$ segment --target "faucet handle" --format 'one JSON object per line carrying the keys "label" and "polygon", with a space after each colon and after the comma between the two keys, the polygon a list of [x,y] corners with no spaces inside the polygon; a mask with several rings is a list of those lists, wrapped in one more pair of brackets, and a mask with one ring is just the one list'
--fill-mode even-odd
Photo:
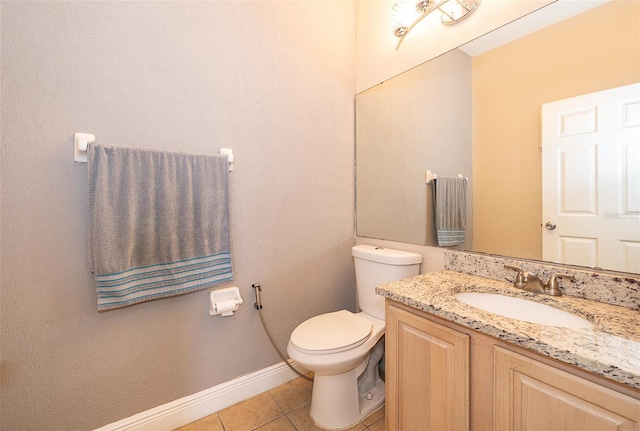
{"label": "faucet handle", "polygon": [[505,264],[504,267],[506,269],[510,269],[518,272],[516,276],[516,278],[514,282],[514,286],[519,287],[525,286],[524,285],[523,276],[523,272],[521,268],[519,267],[509,265]]}
{"label": "faucet handle", "polygon": [[555,273],[550,276],[547,286],[548,294],[554,296],[561,296],[562,293],[557,283],[557,278],[561,278],[565,279],[573,280],[574,276],[570,274]]}
{"label": "faucet handle", "polygon": [[504,268],[507,269],[509,269],[517,271],[520,273],[522,273],[522,269],[519,267],[514,266],[510,265],[504,264]]}

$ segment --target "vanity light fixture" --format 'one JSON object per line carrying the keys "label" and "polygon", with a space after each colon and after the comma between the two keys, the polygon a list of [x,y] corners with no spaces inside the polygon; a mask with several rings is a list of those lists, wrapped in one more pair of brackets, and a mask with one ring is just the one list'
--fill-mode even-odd
{"label": "vanity light fixture", "polygon": [[409,33],[420,21],[433,12],[437,10],[441,13],[441,23],[444,25],[452,25],[462,20],[471,14],[480,5],[480,0],[420,0],[416,2],[408,0],[402,0],[394,4],[392,11],[392,21],[394,35],[399,38],[396,51],[404,39]]}

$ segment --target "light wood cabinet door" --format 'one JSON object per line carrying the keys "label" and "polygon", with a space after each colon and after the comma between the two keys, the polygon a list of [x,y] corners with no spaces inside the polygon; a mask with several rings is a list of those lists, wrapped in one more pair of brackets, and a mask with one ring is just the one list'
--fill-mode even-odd
{"label": "light wood cabinet door", "polygon": [[386,317],[386,407],[387,431],[430,430],[469,430],[469,336],[415,315],[399,308],[387,302]]}
{"label": "light wood cabinet door", "polygon": [[575,431],[640,430],[640,401],[524,356],[496,346],[494,350],[494,422],[496,430],[553,430]]}

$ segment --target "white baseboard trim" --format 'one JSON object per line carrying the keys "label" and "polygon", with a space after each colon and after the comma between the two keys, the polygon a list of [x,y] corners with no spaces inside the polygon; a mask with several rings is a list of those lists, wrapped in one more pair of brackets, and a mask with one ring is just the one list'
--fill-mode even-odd
{"label": "white baseboard trim", "polygon": [[[96,429],[96,431],[169,431],[204,417],[280,385],[298,377],[283,361],[282,362],[266,368],[237,378],[213,387],[151,409]],[[302,372],[307,372],[292,361],[292,365]]]}

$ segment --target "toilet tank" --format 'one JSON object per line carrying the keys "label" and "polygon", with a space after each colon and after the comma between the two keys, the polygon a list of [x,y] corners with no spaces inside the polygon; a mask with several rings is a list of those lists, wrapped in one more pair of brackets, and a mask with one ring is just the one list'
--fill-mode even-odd
{"label": "toilet tank", "polygon": [[368,245],[357,245],[352,248],[352,255],[354,260],[358,305],[360,309],[368,314],[383,320],[385,319],[384,297],[375,293],[375,286],[411,277],[419,274],[419,268],[422,258],[421,254]]}

